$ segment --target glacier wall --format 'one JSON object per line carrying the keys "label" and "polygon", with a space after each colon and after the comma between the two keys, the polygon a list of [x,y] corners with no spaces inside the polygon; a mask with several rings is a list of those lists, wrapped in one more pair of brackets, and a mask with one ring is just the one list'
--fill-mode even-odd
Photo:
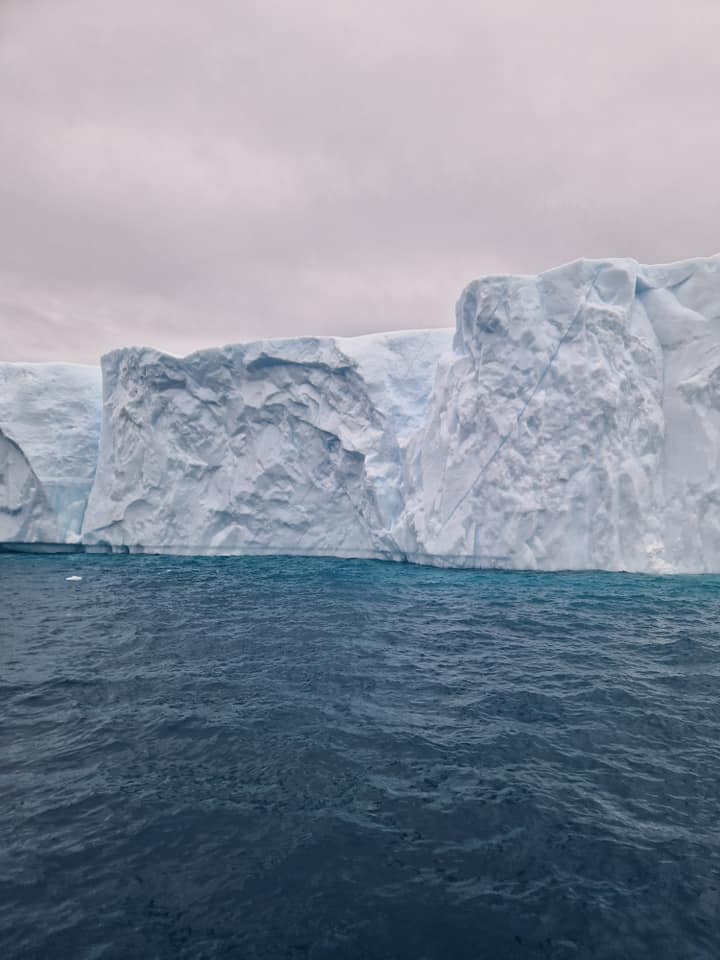
{"label": "glacier wall", "polygon": [[59,537],[56,518],[40,482],[20,447],[0,429],[0,542],[55,542]]}
{"label": "glacier wall", "polygon": [[440,368],[425,424],[410,445],[408,521],[415,542],[414,557],[444,564],[539,569],[597,569],[660,572],[720,572],[720,257],[661,266],[644,267],[631,260],[579,261],[534,277],[487,277],[470,284],[459,299],[453,355]]}
{"label": "glacier wall", "polygon": [[637,272],[634,263],[578,263],[533,278],[486,278],[468,286],[459,302],[454,357],[442,372],[426,425],[412,445],[414,492],[410,506],[419,551],[456,563],[521,568],[559,568],[645,569],[651,561],[662,562],[663,356],[648,315],[636,293]]}
{"label": "glacier wall", "polygon": [[[98,454],[102,393],[100,367],[65,363],[7,363],[0,363],[0,429],[15,445],[35,477],[33,482],[41,491],[52,521],[52,537],[44,526],[44,536],[18,532],[15,536],[0,533],[0,540],[41,539],[50,542],[71,542],[79,540],[85,508],[94,478]],[[0,476],[0,496],[11,496],[8,481]]]}
{"label": "glacier wall", "polygon": [[47,365],[0,365],[0,539],[42,539],[54,525],[57,539],[80,539],[90,548],[189,553],[287,553],[390,558],[445,565],[539,569],[600,569],[648,572],[720,572],[720,256],[660,266],[644,266],[631,259],[575,262],[536,276],[483,277],[467,286],[458,303],[455,329],[337,338],[266,341],[205,350],[181,359],[140,347],[114,351],[102,360],[102,405],[98,369],[63,366],[51,375]]}
{"label": "glacier wall", "polygon": [[180,360],[146,349],[119,350],[103,358],[104,414],[98,470],[85,517],[83,538],[86,543],[178,552],[327,554],[343,556],[396,558],[404,555],[405,447],[422,423],[439,355],[452,345],[451,329],[350,338],[310,338],[261,342],[202,351]]}

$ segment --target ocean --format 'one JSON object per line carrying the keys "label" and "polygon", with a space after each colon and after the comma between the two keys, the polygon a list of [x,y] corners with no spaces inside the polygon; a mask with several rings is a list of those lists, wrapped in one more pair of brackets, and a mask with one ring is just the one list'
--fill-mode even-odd
{"label": "ocean", "polygon": [[549,958],[716,960],[720,955],[720,578],[454,571],[383,562],[290,558],[187,558],[73,555],[0,555],[0,952],[3,957],[84,960],[142,958],[396,958],[402,960]]}

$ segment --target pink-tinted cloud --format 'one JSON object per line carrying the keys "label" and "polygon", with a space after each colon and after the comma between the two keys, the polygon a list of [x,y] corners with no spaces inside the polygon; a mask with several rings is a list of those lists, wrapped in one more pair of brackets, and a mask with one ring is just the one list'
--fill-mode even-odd
{"label": "pink-tinted cloud", "polygon": [[533,272],[579,256],[623,255],[654,262],[720,251],[720,127],[718,115],[720,6],[715,0],[629,0],[490,3],[475,0],[364,2],[186,0],[5,0],[0,12],[0,359],[94,359],[104,350],[126,343],[147,343],[176,352],[232,340],[306,333],[339,333],[453,323],[453,304],[463,284],[484,271]]}

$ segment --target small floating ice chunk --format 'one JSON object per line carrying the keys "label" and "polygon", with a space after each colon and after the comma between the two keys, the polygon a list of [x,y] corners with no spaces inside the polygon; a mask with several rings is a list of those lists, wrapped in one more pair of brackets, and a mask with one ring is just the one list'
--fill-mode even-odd
{"label": "small floating ice chunk", "polygon": [[83,579],[82,576],[76,575],[72,575],[67,577],[66,576],[66,581],[80,581]]}

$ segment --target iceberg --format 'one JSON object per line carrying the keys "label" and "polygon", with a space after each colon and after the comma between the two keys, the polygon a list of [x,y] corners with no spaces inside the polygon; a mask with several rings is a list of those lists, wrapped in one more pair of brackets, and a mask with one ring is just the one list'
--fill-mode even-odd
{"label": "iceberg", "polygon": [[720,572],[720,257],[644,267],[632,260],[579,261],[534,277],[487,277],[470,284],[459,299],[453,355],[440,368],[425,424],[411,444],[411,488],[407,511],[417,558],[450,565],[535,569],[596,569],[660,572]]}
{"label": "iceberg", "polygon": [[182,359],[139,346],[117,350],[102,358],[102,400],[99,369],[58,365],[0,365],[0,539],[42,539],[54,522],[60,540],[79,539],[86,549],[201,554],[288,554],[374,557],[450,566],[548,570],[597,569],[660,573],[720,572],[720,256],[647,267],[630,259],[580,260],[535,276],[487,276],[468,284],[458,301],[455,328],[387,333],[353,338],[313,337],[255,342],[199,351]]}
{"label": "iceberg", "polygon": [[409,507],[419,550],[453,564],[534,569],[646,569],[651,546],[658,565],[663,559],[662,543],[663,355],[642,298],[636,296],[637,268],[632,262],[580,262],[534,277],[489,277],[471,284],[459,299],[454,354],[441,373],[425,427],[412,444],[413,492]]}
{"label": "iceberg", "polygon": [[52,542],[58,539],[55,517],[41,484],[20,447],[0,429],[0,542]]}
{"label": "iceberg", "polygon": [[[98,451],[102,396],[100,367],[66,363],[6,363],[0,363],[0,430],[15,444],[30,467],[53,517],[54,534],[49,540],[60,542],[79,541],[85,508],[94,477]],[[0,539],[8,541],[22,538],[2,535]],[[4,482],[0,477],[0,497]]]}
{"label": "iceberg", "polygon": [[88,544],[183,553],[280,553],[399,558],[404,555],[405,448],[422,423],[439,355],[452,346],[452,329],[349,338],[308,338],[259,342],[201,351],[181,360],[147,349],[118,350],[103,358],[104,406],[98,469],[84,521],[83,540]]}

